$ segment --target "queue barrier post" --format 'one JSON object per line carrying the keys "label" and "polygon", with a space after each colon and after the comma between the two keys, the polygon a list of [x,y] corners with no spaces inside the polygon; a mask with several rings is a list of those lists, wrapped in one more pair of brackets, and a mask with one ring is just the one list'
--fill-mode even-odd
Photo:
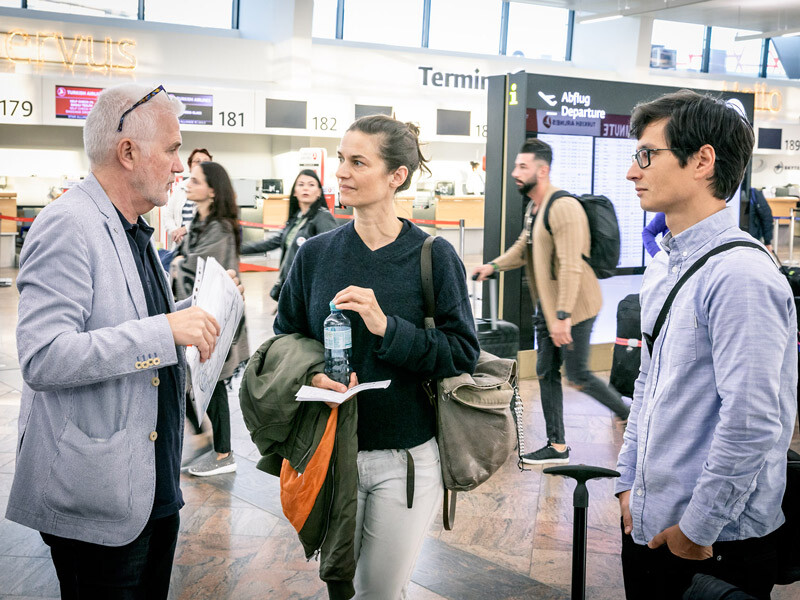
{"label": "queue barrier post", "polygon": [[459,223],[459,241],[460,257],[463,263],[465,255],[465,220],[460,218]]}
{"label": "queue barrier post", "polygon": [[779,237],[780,221],[780,217],[773,217],[773,242],[774,250],[777,256],[779,245]]}
{"label": "queue barrier post", "polygon": [[794,241],[795,229],[796,213],[796,209],[792,208],[790,211],[790,229],[789,236],[790,234],[789,247],[789,264],[793,264],[793,253]]}

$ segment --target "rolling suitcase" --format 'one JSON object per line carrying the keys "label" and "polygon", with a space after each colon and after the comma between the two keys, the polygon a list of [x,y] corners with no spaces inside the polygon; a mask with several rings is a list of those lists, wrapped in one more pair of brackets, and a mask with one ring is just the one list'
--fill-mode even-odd
{"label": "rolling suitcase", "polygon": [[498,357],[516,360],[519,349],[519,328],[513,323],[497,319],[498,310],[497,291],[497,274],[495,273],[489,278],[490,298],[490,320],[478,318],[475,308],[475,303],[477,299],[477,291],[478,283],[473,276],[472,294],[473,304],[473,314],[476,315],[475,321],[479,344],[481,349]]}
{"label": "rolling suitcase", "polygon": [[638,294],[630,294],[621,300],[618,304],[617,313],[616,339],[613,351],[612,366],[610,377],[610,382],[621,395],[632,398],[635,381],[639,374],[642,341],[641,337],[640,302]]}

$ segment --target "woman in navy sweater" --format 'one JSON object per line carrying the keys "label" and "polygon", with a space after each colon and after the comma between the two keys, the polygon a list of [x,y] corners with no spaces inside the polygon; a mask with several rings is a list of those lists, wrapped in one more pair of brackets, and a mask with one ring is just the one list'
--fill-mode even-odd
{"label": "woman in navy sweater", "polygon": [[[427,234],[395,213],[394,194],[407,188],[416,169],[428,170],[419,147],[417,127],[382,115],[364,117],[353,123],[343,137],[338,152],[340,165],[337,171],[342,205],[354,207],[354,220],[334,230],[308,239],[298,252],[282,290],[274,328],[277,333],[298,333],[323,341],[323,320],[328,316],[330,300],[350,318],[352,330],[351,384],[389,379],[393,381],[389,388],[358,393],[358,501],[355,537],[356,571],[355,582],[356,598],[403,598],[426,532],[441,502],[442,485],[433,409],[422,388],[421,382],[473,371],[478,358],[479,348],[466,287],[464,266],[450,243],[440,238],[433,245],[433,276],[436,302],[435,329],[426,330],[420,270],[420,251]],[[317,387],[345,391],[345,386],[318,372],[310,382]],[[413,505],[407,508],[407,483],[411,483],[409,454],[413,461]]]}

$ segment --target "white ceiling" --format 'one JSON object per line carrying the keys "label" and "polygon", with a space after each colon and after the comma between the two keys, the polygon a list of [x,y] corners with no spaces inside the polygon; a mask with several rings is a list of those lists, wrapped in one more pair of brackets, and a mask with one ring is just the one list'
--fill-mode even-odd
{"label": "white ceiling", "polygon": [[620,12],[626,16],[644,16],[658,19],[765,32],[800,29],[800,0],[527,0],[528,3],[576,10],[576,18]]}

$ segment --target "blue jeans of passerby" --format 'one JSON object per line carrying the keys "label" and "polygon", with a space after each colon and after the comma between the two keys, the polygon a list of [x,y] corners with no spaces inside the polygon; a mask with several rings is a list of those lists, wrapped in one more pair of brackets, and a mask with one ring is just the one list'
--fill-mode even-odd
{"label": "blue jeans of passerby", "polygon": [[355,537],[356,572],[354,581],[357,600],[370,600],[405,599],[408,584],[427,531],[441,502],[443,487],[438,447],[434,437],[426,442],[409,450],[414,462],[414,492],[412,509],[407,508],[407,461],[405,450],[389,450],[359,451],[358,456],[358,496]]}
{"label": "blue jeans of passerby", "polygon": [[618,392],[591,373],[588,368],[589,346],[594,317],[572,325],[571,334],[573,341],[569,346],[556,347],[552,340],[544,317],[539,307],[533,321],[536,333],[537,351],[537,374],[539,378],[541,400],[546,426],[548,441],[555,444],[565,444],[563,412],[563,396],[561,376],[561,367],[563,362],[568,380],[578,389],[605,405],[622,419],[627,419],[629,411]]}
{"label": "blue jeans of passerby", "polygon": [[49,547],[60,585],[62,600],[72,600],[88,598],[101,598],[105,600],[159,600],[168,598],[169,584],[179,527],[179,515],[176,511],[173,515],[148,521],[143,531],[134,541],[119,547],[110,547],[41,533],[41,537]]}

